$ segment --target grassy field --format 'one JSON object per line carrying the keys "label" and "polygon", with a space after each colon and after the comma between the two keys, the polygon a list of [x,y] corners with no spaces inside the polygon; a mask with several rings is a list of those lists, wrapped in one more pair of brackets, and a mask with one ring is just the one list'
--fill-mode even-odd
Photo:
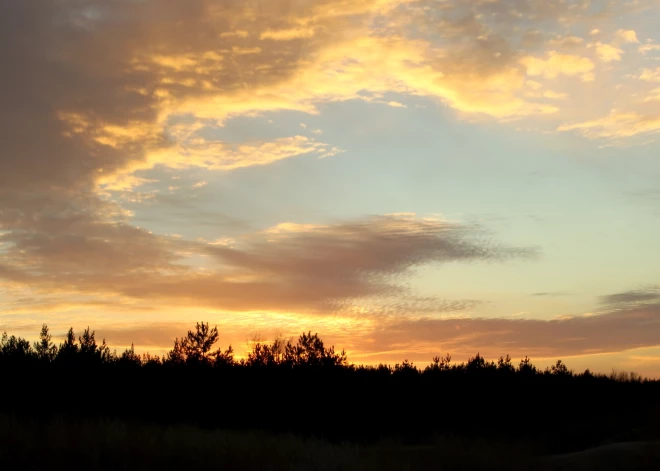
{"label": "grassy field", "polygon": [[[547,469],[588,469],[583,461],[578,468],[571,467],[571,460],[558,461],[554,467],[545,460],[539,460],[543,448],[529,443],[491,440],[471,440],[448,437],[439,437],[424,445],[407,446],[394,442],[383,442],[368,446],[359,446],[348,444],[333,444],[320,440],[256,432],[214,431],[184,426],[162,427],[113,421],[92,420],[72,421],[64,420],[32,421],[10,416],[0,416],[0,469],[42,470],[53,469],[120,470],[179,470],[183,469],[276,470],[469,470],[504,469],[518,470]],[[660,455],[656,448],[635,459],[642,467],[630,462],[629,467],[611,469],[658,469]]]}

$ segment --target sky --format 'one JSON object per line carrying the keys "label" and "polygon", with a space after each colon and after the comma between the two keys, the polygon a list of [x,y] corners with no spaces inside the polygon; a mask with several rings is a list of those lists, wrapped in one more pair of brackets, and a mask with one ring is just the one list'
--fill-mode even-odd
{"label": "sky", "polygon": [[113,348],[163,353],[198,320],[218,325],[221,346],[232,345],[240,358],[255,339],[295,338],[304,331],[318,332],[327,344],[346,349],[350,362],[372,364],[408,359],[421,366],[448,352],[459,362],[479,352],[488,359],[529,356],[540,367],[562,358],[571,369],[608,372],[615,368],[660,378],[660,36],[660,0],[31,0],[0,0],[0,330],[34,339],[45,322],[59,340],[70,326],[79,331],[89,326]]}

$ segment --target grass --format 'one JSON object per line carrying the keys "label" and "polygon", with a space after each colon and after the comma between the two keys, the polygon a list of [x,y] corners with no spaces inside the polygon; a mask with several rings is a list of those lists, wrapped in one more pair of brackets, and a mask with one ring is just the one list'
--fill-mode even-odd
{"label": "grass", "polygon": [[501,440],[481,440],[456,437],[439,437],[424,445],[406,446],[396,442],[384,442],[367,446],[348,444],[333,444],[320,440],[268,433],[208,430],[187,426],[162,427],[116,421],[92,420],[65,420],[61,419],[42,421],[28,420],[14,416],[0,416],[0,469],[43,470],[49,469],[134,470],[156,469],[163,470],[199,469],[212,470],[308,470],[312,471],[359,470],[469,470],[504,469],[510,470],[543,469],[572,469],[568,468],[540,468],[539,459],[540,449],[529,443]]}

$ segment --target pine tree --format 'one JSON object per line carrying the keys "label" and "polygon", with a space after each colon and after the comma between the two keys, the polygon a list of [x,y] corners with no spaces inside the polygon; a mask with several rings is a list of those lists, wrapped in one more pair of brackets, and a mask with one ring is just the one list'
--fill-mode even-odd
{"label": "pine tree", "polygon": [[131,344],[130,349],[126,349],[119,358],[119,363],[123,365],[134,366],[138,367],[142,365],[142,359],[139,355],[135,353],[134,344]]}
{"label": "pine tree", "polygon": [[59,347],[56,358],[57,361],[68,363],[75,361],[79,350],[75,335],[73,328],[70,328],[66,335],[65,340]]}
{"label": "pine tree", "polygon": [[213,346],[217,342],[219,335],[217,327],[210,329],[209,323],[197,323],[195,332],[189,330],[182,342],[182,346],[188,362],[198,363],[209,363]]}
{"label": "pine tree", "polygon": [[34,343],[34,349],[36,353],[37,358],[42,361],[47,362],[52,362],[55,358],[57,354],[57,347],[52,341],[52,337],[49,331],[48,326],[44,323],[41,330],[40,335],[40,341]]}

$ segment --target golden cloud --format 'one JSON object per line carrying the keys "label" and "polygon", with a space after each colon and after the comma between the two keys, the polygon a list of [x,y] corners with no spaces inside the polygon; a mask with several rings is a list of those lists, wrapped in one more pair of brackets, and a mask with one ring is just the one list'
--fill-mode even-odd
{"label": "golden cloud", "polygon": [[569,131],[574,130],[589,138],[622,138],[645,134],[654,133],[660,131],[660,115],[654,114],[643,114],[635,112],[627,112],[612,110],[609,115],[598,119],[577,123],[561,125],[557,131]]}
{"label": "golden cloud", "polygon": [[654,69],[644,68],[639,76],[639,79],[644,81],[651,82],[660,82],[660,66]]}
{"label": "golden cloud", "polygon": [[628,30],[620,29],[615,32],[615,39],[621,42],[626,43],[639,43],[636,32],[633,30]]}
{"label": "golden cloud", "polygon": [[602,61],[605,62],[620,61],[624,51],[617,47],[609,44],[605,44],[600,42],[597,42],[592,45],[595,47],[596,52]]}
{"label": "golden cloud", "polygon": [[284,41],[289,41],[294,39],[307,38],[314,36],[314,30],[311,28],[298,27],[300,28],[293,28],[277,30],[273,30],[269,29],[261,33],[259,37],[263,40],[269,39],[273,40]]}
{"label": "golden cloud", "polygon": [[593,62],[588,58],[579,56],[572,54],[562,54],[555,51],[549,51],[545,58],[540,58],[528,56],[521,58],[520,62],[526,67],[527,76],[541,76],[548,79],[556,79],[559,75],[574,76],[580,76],[583,81],[593,81],[594,77],[592,72],[595,66]]}
{"label": "golden cloud", "polygon": [[[73,4],[45,0],[38,16],[24,7],[11,6],[4,18],[25,18],[25,28],[41,28],[44,54],[38,57],[30,53],[33,44],[14,42],[24,53],[7,53],[6,65],[14,70],[42,71],[19,84],[9,84],[3,89],[20,91],[9,99],[28,113],[37,95],[53,113],[40,113],[41,119],[13,120],[13,127],[40,125],[43,145],[58,152],[58,157],[49,159],[59,171],[43,170],[49,178],[74,178],[109,184],[114,181],[132,181],[124,176],[158,165],[182,166],[181,152],[194,152],[200,155],[190,160],[216,170],[257,165],[303,154],[316,145],[291,136],[276,143],[288,150],[239,162],[241,153],[231,150],[223,165],[208,155],[216,150],[227,156],[227,146],[214,142],[181,142],[168,131],[168,119],[185,114],[220,124],[233,117],[285,110],[318,113],[318,103],[365,98],[364,90],[375,96],[393,92],[436,98],[466,116],[478,115],[507,120],[523,117],[557,115],[564,109],[547,101],[571,92],[554,88],[538,95],[526,94],[525,76],[554,80],[564,76],[595,80],[594,61],[581,55],[519,47],[525,38],[509,35],[526,22],[562,25],[598,21],[583,7],[544,3],[536,0],[519,0],[509,8],[498,2],[471,2],[445,3],[405,0],[318,0],[304,6],[289,2],[265,2],[256,8],[238,2],[222,3],[192,0],[184,8],[170,0],[156,6],[152,1],[105,5],[94,19],[84,15],[85,1]],[[619,48],[598,42],[598,54],[606,61],[619,60]],[[581,47],[581,38],[570,35],[549,41],[553,47]],[[613,34],[618,44],[638,41],[635,31],[620,29]],[[61,18],[44,30],[40,25],[49,18]],[[9,35],[19,32],[10,25],[2,29]],[[43,62],[39,57],[56,57],[57,61]],[[392,107],[401,101],[381,100]],[[6,136],[21,135],[15,128]],[[64,136],[71,142],[58,142]]]}

